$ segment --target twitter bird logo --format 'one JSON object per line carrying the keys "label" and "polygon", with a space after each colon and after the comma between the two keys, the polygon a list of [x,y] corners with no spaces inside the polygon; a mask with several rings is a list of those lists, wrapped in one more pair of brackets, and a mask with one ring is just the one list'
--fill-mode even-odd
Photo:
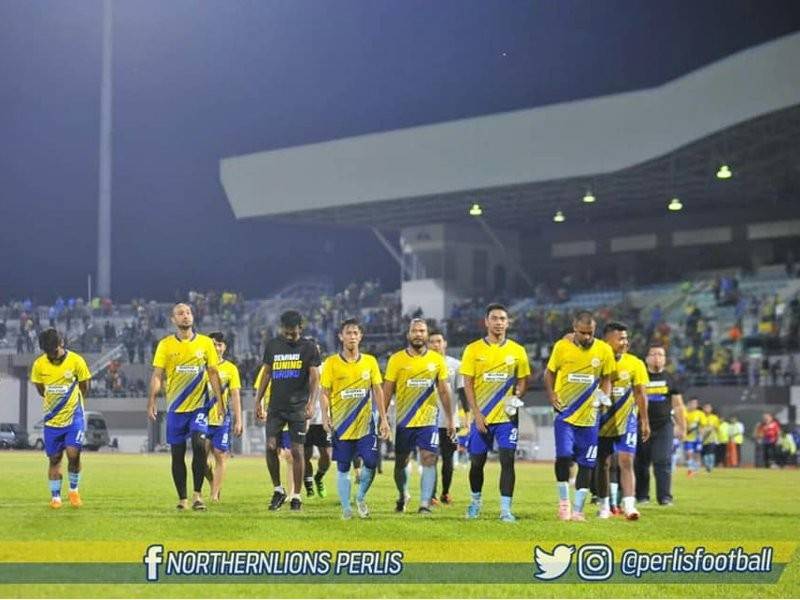
{"label": "twitter bird logo", "polygon": [[575,551],[575,546],[568,546],[563,544],[559,544],[549,553],[537,545],[534,551],[534,559],[539,572],[535,573],[535,577],[542,580],[555,580],[564,574],[570,566],[573,555]]}

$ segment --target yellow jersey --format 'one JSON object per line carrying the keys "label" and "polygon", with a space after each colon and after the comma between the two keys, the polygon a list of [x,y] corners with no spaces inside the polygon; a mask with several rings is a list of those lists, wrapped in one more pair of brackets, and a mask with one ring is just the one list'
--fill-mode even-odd
{"label": "yellow jersey", "polygon": [[729,426],[727,422],[723,420],[718,419],[717,434],[717,443],[722,444],[728,444],[730,440]]}
{"label": "yellow jersey", "polygon": [[52,427],[65,427],[71,425],[76,415],[83,416],[83,396],[77,383],[90,380],[91,376],[89,369],[84,359],[76,353],[68,350],[59,365],[53,364],[44,353],[34,361],[31,369],[30,382],[44,386],[44,395],[42,399],[44,416],[43,421],[45,426]]}
{"label": "yellow jersey", "polygon": [[412,355],[405,349],[393,354],[388,361],[384,379],[395,383],[396,419],[397,427],[414,427],[435,426],[437,421],[439,397],[437,389],[437,381],[447,382],[448,370],[443,356],[435,352],[427,350],[422,355]]}
{"label": "yellow jersey", "polygon": [[181,340],[174,334],[160,340],[153,358],[152,366],[165,370],[166,386],[165,394],[169,412],[181,413],[193,411],[203,407],[207,402],[206,389],[208,382],[207,367],[215,367],[220,363],[217,352],[211,338],[195,332],[189,340]]}
{"label": "yellow jersey", "polygon": [[599,385],[601,377],[613,375],[616,363],[611,347],[602,340],[595,339],[589,348],[584,348],[568,340],[561,339],[555,344],[546,368],[556,374],[555,391],[559,399],[559,406],[556,410],[565,422],[578,426],[593,426],[597,424],[598,410],[595,404],[595,392]]}
{"label": "yellow jersey", "polygon": [[[241,389],[241,384],[239,372],[237,366],[230,361],[222,359],[217,366],[222,393],[222,398],[218,400],[210,400],[208,408],[208,424],[214,426],[218,426],[222,424],[229,411],[229,406],[231,391]],[[209,398],[213,398],[213,390],[211,390],[209,384],[208,395]]]}
{"label": "yellow jersey", "polygon": [[356,361],[349,361],[339,353],[328,357],[323,364],[320,385],[329,391],[329,408],[334,431],[339,440],[357,440],[374,432],[373,407],[375,400],[372,396],[372,386],[381,384],[382,380],[378,363],[372,355],[361,353]]}
{"label": "yellow jersey", "polygon": [[697,408],[686,412],[686,426],[687,432],[685,437],[686,441],[698,441],[702,426],[704,426],[706,418],[705,415],[701,409]]}
{"label": "yellow jersey", "polygon": [[703,444],[718,444],[718,429],[720,425],[720,419],[716,414],[712,413],[710,414],[704,414],[704,420],[703,429],[701,432],[701,436]]}
{"label": "yellow jersey", "polygon": [[600,428],[599,435],[603,437],[613,437],[623,435],[627,432],[628,421],[632,414],[637,414],[638,410],[634,395],[634,387],[641,385],[646,386],[649,382],[649,377],[644,363],[638,358],[625,352],[615,364],[615,371],[612,377],[612,392],[611,396],[612,406],[605,412],[600,414]]}
{"label": "yellow jersey", "polygon": [[493,344],[483,338],[467,345],[462,355],[460,371],[461,375],[473,378],[473,388],[476,404],[489,425],[507,422],[511,419],[505,411],[503,399],[514,394],[516,381],[528,377],[531,372],[527,354],[523,346],[508,338],[499,344]]}

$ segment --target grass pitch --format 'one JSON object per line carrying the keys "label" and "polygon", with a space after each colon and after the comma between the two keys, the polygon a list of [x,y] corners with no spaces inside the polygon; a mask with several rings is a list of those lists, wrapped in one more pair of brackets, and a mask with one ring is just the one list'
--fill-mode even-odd
{"label": "grass pitch", "polygon": [[[779,545],[785,562],[789,563],[777,584],[500,584],[214,584],[146,584],[132,584],[19,584],[0,582],[0,596],[7,597],[256,597],[260,596],[305,597],[787,597],[800,595],[800,557],[796,549],[800,535],[800,470],[720,470],[688,479],[682,469],[675,475],[673,507],[642,506],[639,522],[598,521],[591,506],[587,523],[561,523],[555,519],[556,495],[551,465],[518,463],[514,508],[520,522],[508,525],[498,522],[497,464],[487,465],[483,517],[476,522],[463,519],[468,497],[467,469],[456,468],[453,487],[454,506],[437,508],[433,517],[394,513],[395,491],[389,463],[383,475],[378,475],[369,496],[372,519],[341,521],[333,471],[327,475],[328,497],[307,499],[302,514],[289,513],[288,506],[273,514],[266,509],[271,491],[263,459],[238,456],[230,461],[221,504],[210,506],[207,513],[177,513],[168,456],[84,453],[81,489],[85,507],[75,510],[66,504],[59,512],[49,509],[45,455],[32,452],[2,452],[0,458],[3,485],[0,489],[0,562],[37,562],[46,570],[48,562],[140,562],[148,545],[160,542],[170,549],[319,549],[404,550],[407,561],[446,562],[498,561],[531,562],[534,545],[598,543],[641,549],[666,550],[675,545],[717,547],[721,552],[737,545]],[[411,484],[415,512],[420,481],[415,471]]]}

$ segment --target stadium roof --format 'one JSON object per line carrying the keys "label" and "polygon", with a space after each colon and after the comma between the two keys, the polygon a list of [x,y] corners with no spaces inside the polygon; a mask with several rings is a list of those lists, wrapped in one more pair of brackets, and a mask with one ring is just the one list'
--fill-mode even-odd
{"label": "stadium roof", "polygon": [[[800,181],[800,71],[796,65],[800,52],[800,34],[793,34],[742,52],[654,88],[574,102],[222,159],[219,176],[237,218],[265,217],[327,223],[361,224],[394,228],[424,222],[464,221],[471,203],[480,202],[486,219],[498,225],[513,226],[551,218],[556,209],[585,212],[602,205],[605,218],[662,210],[669,196],[676,195],[697,205],[735,208],[753,201],[785,197]],[[735,173],[731,181],[717,182],[713,175],[722,162],[729,164]],[[589,187],[598,199],[596,205],[582,207],[580,199]]]}

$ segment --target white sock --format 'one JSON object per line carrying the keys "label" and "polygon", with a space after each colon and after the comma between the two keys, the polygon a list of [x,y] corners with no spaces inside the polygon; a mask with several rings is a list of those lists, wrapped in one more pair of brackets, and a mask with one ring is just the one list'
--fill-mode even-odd
{"label": "white sock", "polygon": [[282,485],[278,485],[280,486],[275,486],[274,491],[277,492],[284,494],[285,494],[285,490]]}
{"label": "white sock", "polygon": [[610,500],[612,506],[617,506],[617,502],[618,494],[619,484],[615,482],[610,482]]}
{"label": "white sock", "polygon": [[300,495],[297,493],[292,493],[289,500],[300,499]]}
{"label": "white sock", "polygon": [[623,510],[627,513],[632,512],[635,508],[635,498],[632,496],[622,497]]}
{"label": "white sock", "polygon": [[610,505],[608,496],[600,499],[601,501],[601,509],[608,511],[610,510]]}

